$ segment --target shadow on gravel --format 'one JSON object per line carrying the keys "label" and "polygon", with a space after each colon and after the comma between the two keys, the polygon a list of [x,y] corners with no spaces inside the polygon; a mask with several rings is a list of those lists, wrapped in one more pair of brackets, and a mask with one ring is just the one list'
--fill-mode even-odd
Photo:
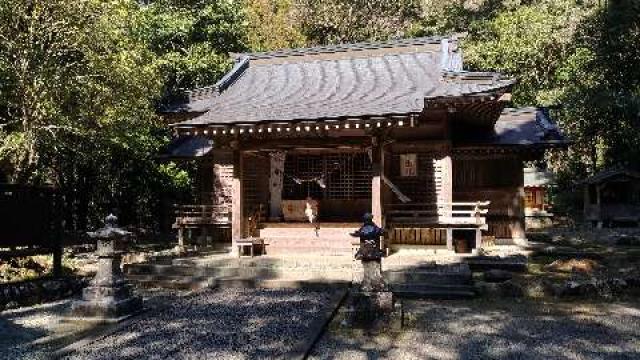
{"label": "shadow on gravel", "polygon": [[227,289],[205,291],[181,298],[166,297],[167,306],[145,314],[124,331],[113,334],[90,345],[67,357],[71,359],[181,359],[185,358],[202,359],[226,359],[281,358],[307,335],[309,326],[328,304],[332,294],[328,292],[314,292],[295,290],[265,290]]}
{"label": "shadow on gravel", "polygon": [[[0,314],[0,349],[7,349],[17,345],[31,342],[46,335],[45,330],[36,329],[23,326],[15,322],[14,317],[8,314]],[[0,355],[2,355],[1,351]]]}
{"label": "shadow on gravel", "polygon": [[326,334],[312,352],[310,358],[315,359],[547,359],[577,358],[586,359],[640,359],[640,345],[637,340],[640,336],[640,308],[636,305],[620,305],[602,304],[582,310],[579,303],[557,312],[553,310],[553,304],[542,307],[535,303],[507,303],[495,304],[477,301],[454,301],[424,302],[416,301],[407,306],[408,326],[404,331],[374,336],[358,335],[345,329],[335,330]]}

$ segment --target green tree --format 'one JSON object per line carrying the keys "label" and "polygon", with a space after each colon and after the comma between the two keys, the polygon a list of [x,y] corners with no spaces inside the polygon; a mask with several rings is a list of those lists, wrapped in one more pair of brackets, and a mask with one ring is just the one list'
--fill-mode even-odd
{"label": "green tree", "polygon": [[248,46],[253,51],[265,51],[277,49],[302,47],[306,45],[306,39],[301,30],[297,22],[296,15],[297,11],[292,0],[247,0],[246,6],[248,29],[247,28]]}
{"label": "green tree", "polygon": [[577,47],[573,40],[578,24],[596,8],[589,5],[577,6],[574,0],[562,0],[558,1],[538,1],[528,5],[523,5],[497,12],[495,16],[485,20],[477,20],[471,23],[468,38],[464,45],[467,64],[474,70],[496,71],[514,76],[519,80],[514,92],[514,104],[519,105],[548,105],[555,104],[559,94],[568,83],[565,78],[559,77],[557,73],[563,69],[568,58],[573,57]]}
{"label": "green tree", "polygon": [[84,230],[90,221],[100,220],[111,207],[120,207],[128,223],[150,216],[150,202],[155,201],[153,191],[159,189],[166,178],[152,160],[152,155],[166,138],[154,113],[153,100],[159,97],[162,84],[153,55],[146,45],[132,36],[130,26],[139,14],[138,4],[123,0],[106,1],[84,0],[69,2],[62,0],[17,0],[0,4],[0,159],[10,170],[12,181],[20,183],[53,184],[64,196],[67,225],[73,229]]}
{"label": "green tree", "polygon": [[147,44],[157,57],[157,63],[163,78],[163,93],[165,98],[178,95],[184,90],[211,85],[229,69],[231,62],[228,56],[230,52],[238,52],[247,50],[245,11],[242,2],[230,0],[159,0],[142,7],[140,16],[135,26],[135,37]]}
{"label": "green tree", "polygon": [[392,37],[404,37],[419,14],[420,6],[418,0],[328,0],[324,1],[308,0],[297,0],[298,20],[304,34],[311,43],[320,44],[343,43],[371,40],[383,40]]}

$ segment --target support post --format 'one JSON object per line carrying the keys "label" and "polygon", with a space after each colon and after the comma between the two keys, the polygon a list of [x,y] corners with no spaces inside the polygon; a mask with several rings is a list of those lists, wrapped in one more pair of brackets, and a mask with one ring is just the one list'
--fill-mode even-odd
{"label": "support post", "polygon": [[179,250],[180,252],[184,252],[186,251],[185,244],[184,230],[185,230],[183,225],[179,225],[178,228],[178,244]]}
{"label": "support post", "polygon": [[[382,176],[384,173],[384,156],[382,144],[380,142],[380,138],[376,137],[372,137],[372,169],[373,177],[372,175],[371,202],[371,213],[373,216],[373,220],[375,224],[384,229],[385,227],[383,215],[383,201],[382,180]],[[380,242],[383,249],[387,248],[387,245],[384,240]]]}
{"label": "support post", "polygon": [[53,245],[53,268],[52,272],[54,277],[61,277],[63,272],[62,266],[63,248],[63,238],[62,208],[62,195],[57,192],[53,194],[53,217],[52,215],[53,223]]}
{"label": "support post", "polygon": [[244,212],[243,185],[243,162],[241,150],[236,148],[233,152],[233,169],[232,192],[232,254],[238,251],[236,244],[237,240],[243,237]]}
{"label": "support post", "polygon": [[453,202],[453,180],[452,161],[451,157],[448,153],[440,159],[442,182],[442,187],[437,200],[440,203],[445,205],[441,207],[445,212],[441,215],[447,218],[453,217],[451,213],[452,209],[451,203]]}
{"label": "support post", "polygon": [[447,228],[446,231],[446,242],[447,250],[452,251],[454,251],[455,250],[453,244],[453,231],[451,228]]}
{"label": "support post", "polygon": [[285,156],[287,155],[283,152],[274,152],[270,154],[270,176],[269,180],[270,202],[269,216],[271,221],[280,221],[282,217],[282,201],[283,179]]}
{"label": "support post", "polygon": [[[528,245],[525,229],[525,201],[524,178],[524,172],[521,172],[519,178],[518,186],[516,189],[516,199],[515,199],[513,211],[516,216],[516,221],[512,225],[512,230],[511,228],[513,242],[518,245],[524,246]],[[516,166],[521,170],[523,167],[523,161],[518,161]]]}

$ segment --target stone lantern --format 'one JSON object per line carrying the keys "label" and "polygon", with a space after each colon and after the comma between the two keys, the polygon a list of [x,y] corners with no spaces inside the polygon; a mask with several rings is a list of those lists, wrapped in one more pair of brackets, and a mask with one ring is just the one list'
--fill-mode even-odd
{"label": "stone lantern", "polygon": [[362,320],[375,320],[382,315],[390,313],[394,311],[394,303],[393,294],[388,288],[383,278],[381,264],[383,253],[380,248],[380,238],[383,234],[384,230],[374,224],[372,215],[368,213],[364,215],[364,223],[360,229],[350,235],[360,238],[360,248],[355,256],[357,260],[361,261],[363,268],[363,276],[360,288],[352,294],[356,317]]}
{"label": "stone lantern", "polygon": [[111,214],[105,218],[105,226],[97,231],[88,233],[91,238],[97,239],[98,266],[96,275],[88,287],[83,290],[82,299],[74,302],[72,306],[72,316],[81,318],[108,321],[119,321],[141,311],[142,307],[142,299],[133,294],[131,285],[127,283],[121,270],[121,259],[128,239],[131,233],[117,226],[117,217]]}

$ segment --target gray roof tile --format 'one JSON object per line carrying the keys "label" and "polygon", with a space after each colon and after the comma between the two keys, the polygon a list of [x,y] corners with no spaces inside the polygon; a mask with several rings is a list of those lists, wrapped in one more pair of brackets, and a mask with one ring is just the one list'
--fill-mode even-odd
{"label": "gray roof tile", "polygon": [[[366,43],[315,48],[297,49],[255,54],[245,54],[243,58],[250,61],[222,92],[192,91],[190,101],[168,111],[188,111],[205,113],[179,125],[234,124],[285,121],[309,120],[419,113],[423,110],[425,99],[462,96],[497,91],[510,87],[515,82],[494,73],[457,73],[443,72],[440,66],[442,54],[431,44],[438,44],[442,38],[421,38],[381,43]],[[326,56],[337,53],[338,57]],[[430,44],[424,47],[416,46]]]}
{"label": "gray roof tile", "polygon": [[565,145],[568,143],[555,124],[548,116],[546,110],[541,108],[521,108],[519,109],[505,109],[495,125],[495,137],[492,142],[493,144],[510,145]]}

